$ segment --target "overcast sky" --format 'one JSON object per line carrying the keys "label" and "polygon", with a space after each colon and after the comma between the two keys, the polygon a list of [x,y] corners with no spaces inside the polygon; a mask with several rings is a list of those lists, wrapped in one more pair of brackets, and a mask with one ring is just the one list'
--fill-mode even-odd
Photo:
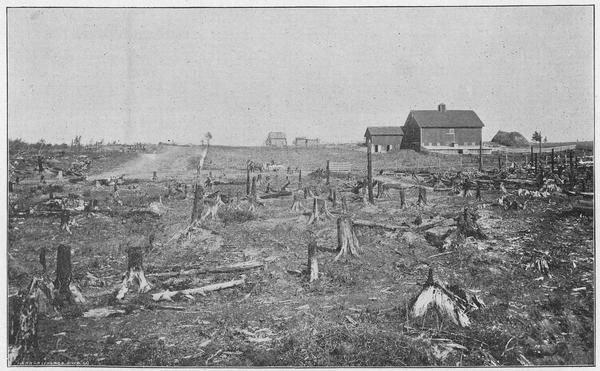
{"label": "overcast sky", "polygon": [[484,122],[483,140],[489,140],[498,130],[519,131],[529,139],[533,131],[540,128],[549,141],[593,140],[593,7],[520,7],[516,8],[378,8],[330,9],[8,9],[9,137],[33,141],[43,138],[54,143],[69,142],[78,133],[86,144],[91,139],[153,142],[173,140],[179,143],[200,143],[204,133],[210,130],[217,145],[261,145],[269,131],[285,131],[290,143],[295,136],[317,137],[326,142],[360,141],[367,126],[402,125],[411,109],[435,109],[441,101],[450,109],[473,109]]}

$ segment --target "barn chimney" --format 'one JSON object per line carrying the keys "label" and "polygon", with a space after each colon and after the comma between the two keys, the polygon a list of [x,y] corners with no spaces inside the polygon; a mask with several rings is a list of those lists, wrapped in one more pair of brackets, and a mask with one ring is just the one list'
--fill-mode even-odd
{"label": "barn chimney", "polygon": [[440,103],[438,106],[438,111],[441,112],[445,112],[446,110],[446,105],[444,103]]}

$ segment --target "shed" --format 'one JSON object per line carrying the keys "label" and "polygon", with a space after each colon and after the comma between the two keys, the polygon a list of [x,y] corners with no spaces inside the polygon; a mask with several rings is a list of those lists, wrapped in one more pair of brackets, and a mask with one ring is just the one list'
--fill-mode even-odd
{"label": "shed", "polygon": [[386,152],[400,149],[404,134],[403,129],[399,126],[391,126],[383,127],[368,127],[364,135],[365,139],[373,144],[374,152]]}
{"label": "shed", "polygon": [[284,132],[270,132],[266,140],[266,145],[268,146],[283,147],[287,146],[287,140]]}
{"label": "shed", "polygon": [[404,126],[404,137],[402,148],[408,148],[418,150],[426,150],[450,154],[475,153],[479,151],[479,145],[482,139],[482,128],[485,126],[476,113],[471,110],[446,110],[446,106],[443,103],[439,105],[437,110],[416,110],[410,111]]}

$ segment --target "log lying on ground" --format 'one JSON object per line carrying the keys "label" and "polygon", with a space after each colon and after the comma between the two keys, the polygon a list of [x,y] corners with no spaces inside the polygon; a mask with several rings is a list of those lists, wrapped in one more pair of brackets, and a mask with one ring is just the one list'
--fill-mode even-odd
{"label": "log lying on ground", "polygon": [[150,276],[162,278],[166,278],[173,277],[183,275],[199,275],[203,274],[226,273],[236,272],[259,268],[265,265],[265,262],[261,261],[247,261],[225,266],[204,268],[191,269],[172,272],[151,273],[147,275]]}
{"label": "log lying on ground", "polygon": [[354,220],[352,225],[374,228],[380,228],[393,231],[398,230],[408,230],[409,228],[410,227],[399,225],[393,225],[384,223],[380,223],[371,221],[363,220]]}
{"label": "log lying on ground", "polygon": [[334,261],[336,261],[342,257],[347,256],[351,256],[358,257],[359,255],[360,246],[355,232],[353,228],[353,223],[349,216],[342,216],[337,219],[337,228],[338,248],[339,254],[335,257]]}
{"label": "log lying on ground", "polygon": [[293,195],[291,191],[279,191],[281,192],[271,193],[260,196],[260,199],[266,199],[282,197]]}
{"label": "log lying on ground", "polygon": [[169,290],[155,294],[152,294],[152,299],[155,301],[159,301],[163,300],[172,301],[175,296],[190,296],[195,294],[199,294],[204,295],[208,292],[215,291],[242,285],[245,284],[246,275],[242,275],[240,279],[221,283],[213,284],[197,288],[175,291],[169,291]]}
{"label": "log lying on ground", "polygon": [[151,290],[151,286],[146,280],[143,269],[143,248],[139,246],[128,246],[128,270],[125,274],[121,287],[116,297],[119,300],[123,299],[132,284],[138,284],[138,293],[145,293]]}

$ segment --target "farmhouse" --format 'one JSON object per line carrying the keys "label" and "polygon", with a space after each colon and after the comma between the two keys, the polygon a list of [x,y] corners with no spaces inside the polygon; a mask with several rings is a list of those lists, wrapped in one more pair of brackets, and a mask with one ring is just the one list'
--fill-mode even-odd
{"label": "farmhouse", "polygon": [[269,146],[279,147],[283,147],[287,146],[287,140],[284,132],[270,132],[268,135],[266,142],[266,145]]}
{"label": "farmhouse", "polygon": [[318,146],[319,142],[319,138],[312,139],[304,137],[296,137],[294,141],[294,145],[298,147],[314,147]]}
{"label": "farmhouse", "polygon": [[402,127],[393,126],[388,127],[368,127],[364,135],[367,141],[371,142],[375,152],[386,152],[400,149],[404,134]]}
{"label": "farmhouse", "polygon": [[[480,141],[482,140],[482,128],[484,124],[473,110],[447,110],[444,103],[438,105],[438,110],[414,110],[409,113],[404,126],[404,136],[402,148],[431,151],[449,154],[478,153]],[[489,153],[489,148],[485,148],[484,152]]]}

